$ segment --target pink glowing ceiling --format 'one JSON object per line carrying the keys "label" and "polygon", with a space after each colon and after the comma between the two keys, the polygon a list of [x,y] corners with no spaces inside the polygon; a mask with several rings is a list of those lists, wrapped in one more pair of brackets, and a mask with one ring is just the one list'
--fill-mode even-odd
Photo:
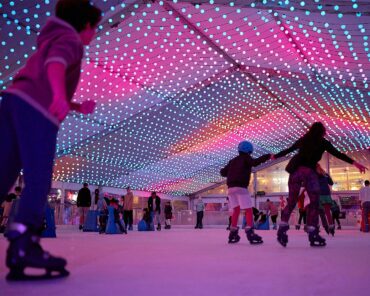
{"label": "pink glowing ceiling", "polygon": [[[218,171],[235,153],[238,142],[246,139],[255,143],[255,157],[265,153],[275,153],[287,147],[306,131],[311,122],[320,120],[327,126],[329,139],[343,152],[359,151],[370,147],[370,92],[368,82],[370,71],[369,33],[370,29],[370,3],[363,1],[236,1],[209,0],[185,1],[93,1],[105,11],[96,40],[87,48],[79,89],[74,97],[78,102],[87,98],[98,102],[97,111],[89,117],[71,113],[63,124],[59,134],[54,179],[69,182],[86,182],[108,186],[160,191],[177,195],[194,193],[222,180]],[[1,61],[0,80],[3,90],[34,49],[37,34],[47,18],[52,12],[55,1],[27,1],[13,0],[1,5]]]}

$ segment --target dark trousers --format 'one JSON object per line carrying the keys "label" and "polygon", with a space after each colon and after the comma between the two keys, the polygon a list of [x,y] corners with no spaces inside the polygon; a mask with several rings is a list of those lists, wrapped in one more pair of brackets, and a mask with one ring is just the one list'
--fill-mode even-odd
{"label": "dark trousers", "polygon": [[319,185],[318,176],[316,172],[312,169],[307,167],[300,166],[294,173],[290,174],[288,183],[289,191],[289,196],[287,200],[287,205],[284,209],[282,213],[282,222],[288,223],[290,216],[296,205],[298,201],[299,192],[301,187],[305,188],[310,199],[310,203],[307,207],[307,225],[309,226],[318,227],[319,221],[319,203],[320,189]]}
{"label": "dark trousers", "polygon": [[15,215],[14,221],[38,229],[42,226],[47,196],[50,190],[52,178],[53,164],[56,146],[56,142],[58,127],[52,123],[30,105],[16,96],[7,94],[3,94],[3,98],[0,107],[0,196],[5,196],[15,182],[19,174],[21,169],[23,169],[25,184],[20,201],[18,209]]}
{"label": "dark trousers", "polygon": [[341,212],[337,211],[333,211],[332,214],[334,225],[336,221],[339,227],[341,224],[339,218],[339,213]]}
{"label": "dark trousers", "polygon": [[329,225],[328,222],[324,209],[322,208],[323,209],[319,209],[319,216],[321,220],[322,226],[326,229],[328,229]]}
{"label": "dark trousers", "polygon": [[133,210],[124,210],[123,216],[125,224],[129,226],[132,226],[133,224]]}
{"label": "dark trousers", "polygon": [[298,224],[301,225],[303,219],[303,224],[306,225],[306,210],[302,209],[299,209],[299,217]]}
{"label": "dark trousers", "polygon": [[203,228],[203,224],[202,223],[204,212],[202,211],[197,211],[197,216],[196,227],[199,228]]}
{"label": "dark trousers", "polygon": [[277,216],[279,215],[272,215],[271,218],[273,224],[276,224],[277,220]]}
{"label": "dark trousers", "polygon": [[370,202],[368,201],[362,203],[362,218],[364,222],[364,225],[368,227],[369,227],[369,221],[368,216],[370,212]]}

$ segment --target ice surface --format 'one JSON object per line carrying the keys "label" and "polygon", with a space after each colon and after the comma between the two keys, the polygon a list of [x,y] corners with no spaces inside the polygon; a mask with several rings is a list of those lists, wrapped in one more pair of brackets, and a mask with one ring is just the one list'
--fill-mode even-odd
{"label": "ice surface", "polygon": [[334,238],[324,235],[328,244],[326,248],[313,248],[309,246],[307,237],[303,231],[289,230],[289,243],[286,249],[277,244],[275,231],[257,231],[264,239],[264,245],[250,245],[242,232],[242,240],[236,245],[227,245],[227,231],[223,228],[207,228],[201,230],[179,227],[159,232],[131,232],[127,235],[105,235],[78,232],[76,227],[57,226],[58,239],[43,239],[42,245],[53,254],[67,257],[70,275],[67,279],[29,283],[8,283],[4,280],[7,270],[4,263],[7,243],[4,237],[0,237],[0,295],[46,295],[50,296],[67,295],[94,295],[105,296],[112,295],[163,296],[190,295],[267,295],[271,296],[286,295],[357,295],[370,295],[370,233],[362,233],[355,229],[338,231]]}

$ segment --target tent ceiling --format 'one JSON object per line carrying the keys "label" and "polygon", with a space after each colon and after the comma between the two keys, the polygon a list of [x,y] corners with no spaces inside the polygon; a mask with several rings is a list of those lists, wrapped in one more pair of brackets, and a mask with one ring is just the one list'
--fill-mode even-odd
{"label": "tent ceiling", "polygon": [[[342,151],[351,152],[365,149],[370,146],[370,94],[368,82],[370,71],[369,31],[370,27],[370,3],[366,1],[232,1],[205,0],[187,1],[94,1],[105,13],[97,38],[87,49],[79,87],[75,97],[78,102],[86,99],[97,100],[97,111],[89,117],[71,113],[63,124],[59,134],[54,179],[69,182],[87,182],[109,186],[161,191],[172,194],[191,194],[220,181],[219,170],[235,153],[238,142],[245,139],[252,141],[256,147],[255,157],[265,153],[275,153],[287,147],[306,131],[311,122],[320,120],[328,127],[328,138]],[[0,82],[4,90],[14,75],[34,50],[37,34],[52,11],[56,1],[15,0],[0,4],[1,48]]]}

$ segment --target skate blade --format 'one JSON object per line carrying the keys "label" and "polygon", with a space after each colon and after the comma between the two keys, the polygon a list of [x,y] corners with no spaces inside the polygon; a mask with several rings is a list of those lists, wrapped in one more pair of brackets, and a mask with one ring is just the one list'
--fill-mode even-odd
{"label": "skate blade", "polygon": [[288,246],[287,245],[287,242],[280,241],[278,238],[277,240],[281,246],[282,245],[284,247]]}
{"label": "skate blade", "polygon": [[38,281],[54,279],[58,279],[66,277],[71,273],[65,269],[61,269],[63,270],[57,270],[47,271],[45,274],[41,275],[28,275],[23,272],[13,272],[11,271],[7,274],[6,279],[8,281]]}
{"label": "skate blade", "polygon": [[237,240],[232,240],[230,241],[229,239],[228,243],[230,244],[234,244],[239,242],[241,240],[239,239],[235,239]]}
{"label": "skate blade", "polygon": [[310,246],[313,247],[322,247],[326,246],[326,243],[325,242],[320,244],[311,243]]}
{"label": "skate blade", "polygon": [[234,244],[239,242],[240,240],[240,236],[238,237],[234,238],[236,239],[230,240],[227,242],[230,244]]}
{"label": "skate blade", "polygon": [[257,241],[251,242],[249,243],[253,245],[258,245],[263,243],[262,239],[261,241]]}

